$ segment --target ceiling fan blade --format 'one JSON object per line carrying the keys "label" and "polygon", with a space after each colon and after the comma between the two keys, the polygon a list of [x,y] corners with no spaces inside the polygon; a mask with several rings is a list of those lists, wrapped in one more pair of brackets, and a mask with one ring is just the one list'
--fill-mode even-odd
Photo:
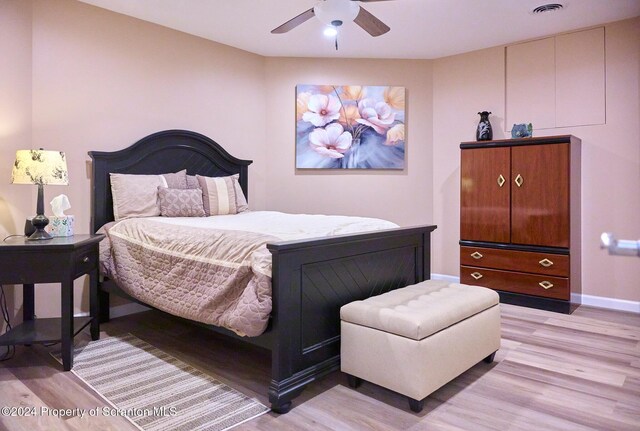
{"label": "ceiling fan blade", "polygon": [[376,37],[386,33],[390,30],[390,27],[385,24],[361,6],[358,14],[354,20],[354,22],[362,28],[372,36]]}
{"label": "ceiling fan blade", "polygon": [[305,22],[315,16],[314,10],[315,9],[311,8],[288,21],[276,28],[271,31],[272,34],[278,34],[285,33],[291,30],[301,24]]}

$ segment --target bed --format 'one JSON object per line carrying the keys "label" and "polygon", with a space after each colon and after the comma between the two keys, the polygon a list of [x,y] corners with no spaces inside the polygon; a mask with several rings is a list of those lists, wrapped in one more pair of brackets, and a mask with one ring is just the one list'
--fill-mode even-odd
{"label": "bed", "polygon": [[[437,226],[425,225],[307,240],[273,242],[266,244],[272,259],[272,308],[267,329],[263,334],[255,337],[241,337],[226,329],[208,325],[210,329],[271,350],[272,360],[271,382],[268,391],[272,411],[285,414],[291,408],[293,398],[300,394],[306,385],[339,368],[340,337],[339,308],[349,302],[379,294],[428,279],[430,275],[430,234]],[[248,200],[248,167],[253,161],[236,159],[210,138],[192,131],[178,130],[166,130],[147,136],[129,147],[115,152],[89,151],[92,162],[91,228],[94,233],[114,219],[110,180],[110,173],[136,174],[160,174],[187,169],[187,174],[213,177],[239,174],[239,183]],[[106,278],[99,283],[101,321],[109,319],[109,295],[115,294],[132,299],[112,280]]]}

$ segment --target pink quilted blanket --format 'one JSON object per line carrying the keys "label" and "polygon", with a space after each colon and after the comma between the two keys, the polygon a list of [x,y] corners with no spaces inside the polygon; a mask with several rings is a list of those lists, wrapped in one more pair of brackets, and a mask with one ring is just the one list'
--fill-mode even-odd
{"label": "pink quilted blanket", "polygon": [[271,256],[266,247],[266,242],[274,242],[280,239],[260,233],[176,225],[170,225],[149,219],[138,218],[119,221],[104,228],[108,238],[101,243],[101,269],[105,275],[115,280],[119,287],[133,297],[160,310],[185,318],[230,329],[240,335],[259,336],[266,328],[271,310]]}

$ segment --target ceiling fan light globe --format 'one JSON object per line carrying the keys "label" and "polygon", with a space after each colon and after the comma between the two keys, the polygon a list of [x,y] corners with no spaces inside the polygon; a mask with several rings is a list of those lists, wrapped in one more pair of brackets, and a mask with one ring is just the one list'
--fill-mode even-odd
{"label": "ceiling fan light globe", "polygon": [[349,0],[325,0],[318,3],[313,9],[316,16],[324,23],[331,26],[332,21],[336,21],[349,22],[354,20],[358,14],[360,6]]}

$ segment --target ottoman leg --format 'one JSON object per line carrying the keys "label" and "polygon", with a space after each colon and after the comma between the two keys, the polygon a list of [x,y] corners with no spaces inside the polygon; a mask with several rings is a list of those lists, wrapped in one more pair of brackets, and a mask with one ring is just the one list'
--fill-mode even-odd
{"label": "ottoman leg", "polygon": [[416,400],[408,397],[410,409],[415,412],[418,413],[422,411],[424,406],[424,403],[425,399],[420,400]]}
{"label": "ottoman leg", "polygon": [[486,363],[490,363],[489,364],[493,362],[495,357],[496,352],[494,352],[482,360]]}
{"label": "ottoman leg", "polygon": [[350,387],[355,389],[356,388],[362,383],[362,379],[357,377],[350,374],[347,374],[348,379],[348,383]]}

